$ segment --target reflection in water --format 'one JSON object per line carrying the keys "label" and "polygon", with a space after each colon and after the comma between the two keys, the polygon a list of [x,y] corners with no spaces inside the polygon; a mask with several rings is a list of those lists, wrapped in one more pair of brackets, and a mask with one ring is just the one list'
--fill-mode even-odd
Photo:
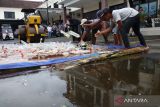
{"label": "reflection in water", "polygon": [[145,56],[147,57],[138,57],[136,58],[134,57],[130,59],[126,59],[118,61],[114,60],[114,61],[99,62],[99,63],[85,65],[74,68],[67,71],[67,92],[64,94],[66,98],[71,99],[69,100],[76,102],[78,106],[79,105],[83,107],[109,107],[113,106],[112,100],[115,94],[122,95],[159,95],[160,93],[160,64],[158,59],[153,58],[149,56]]}
{"label": "reflection in water", "polygon": [[[15,71],[10,72],[10,71],[4,73],[0,71],[0,95],[1,93],[0,102],[0,107],[19,107],[17,106],[24,107],[83,107],[113,107],[112,100],[115,94],[122,95],[160,95],[160,58],[159,54],[151,54],[147,55],[136,55],[120,59],[114,59],[109,61],[105,61],[94,63],[87,64],[83,65],[63,71],[55,71],[54,68],[45,68],[45,70],[31,70],[20,73]],[[22,96],[17,98],[17,95]],[[43,71],[45,72],[38,72]]]}
{"label": "reflection in water", "polygon": [[140,89],[144,89],[142,91],[149,94],[159,95],[160,93],[160,55],[158,54],[151,54],[147,56],[146,56],[142,61],[140,65],[139,72],[139,83]]}
{"label": "reflection in water", "polygon": [[108,94],[109,94],[108,89],[111,89],[113,83],[112,76],[114,76],[115,70],[110,62],[106,62],[106,63],[93,64],[85,66],[86,65],[82,66],[71,69],[68,71],[67,72],[67,91],[64,96],[72,100],[76,100],[77,105],[81,105],[83,107],[92,107],[96,106],[96,107],[104,105],[107,106],[109,101]]}

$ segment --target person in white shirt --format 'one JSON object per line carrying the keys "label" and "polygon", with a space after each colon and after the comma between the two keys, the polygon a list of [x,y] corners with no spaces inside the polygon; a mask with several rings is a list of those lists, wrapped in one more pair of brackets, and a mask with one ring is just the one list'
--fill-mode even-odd
{"label": "person in white shirt", "polygon": [[50,24],[47,28],[48,32],[48,37],[51,37],[52,35],[52,28]]}
{"label": "person in white shirt", "polygon": [[[139,12],[136,10],[132,8],[124,8],[116,10],[112,10],[108,8],[104,8],[104,9],[98,11],[97,14],[97,16],[101,19],[99,20],[106,21],[110,21],[108,20],[112,19],[118,24],[118,28],[122,36],[122,39],[124,44],[126,48],[130,48],[129,40],[128,39],[128,35],[130,28],[132,28],[134,32],[138,37],[141,45],[146,46],[146,43],[143,36],[140,32],[140,19]],[[105,31],[104,33],[106,33]]]}

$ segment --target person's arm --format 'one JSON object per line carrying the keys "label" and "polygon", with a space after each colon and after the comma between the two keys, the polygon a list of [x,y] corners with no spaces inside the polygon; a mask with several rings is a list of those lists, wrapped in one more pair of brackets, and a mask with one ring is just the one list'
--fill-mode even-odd
{"label": "person's arm", "polygon": [[83,26],[87,28],[92,29],[94,28],[101,23],[101,20],[98,20],[89,24],[84,24]]}
{"label": "person's arm", "polygon": [[119,12],[114,12],[112,13],[114,21],[117,23],[119,31],[120,30],[122,29],[122,20],[120,15]]}
{"label": "person's arm", "polygon": [[122,28],[122,21],[120,19],[118,22],[117,20],[118,28],[120,31]]}
{"label": "person's arm", "polygon": [[115,26],[115,24],[112,20],[111,25],[108,24],[107,26],[102,26],[101,31],[96,33],[95,36],[97,37],[101,35],[108,35],[112,30]]}
{"label": "person's arm", "polygon": [[95,36],[96,37],[103,35],[108,35],[112,30],[110,27],[102,31],[96,33]]}

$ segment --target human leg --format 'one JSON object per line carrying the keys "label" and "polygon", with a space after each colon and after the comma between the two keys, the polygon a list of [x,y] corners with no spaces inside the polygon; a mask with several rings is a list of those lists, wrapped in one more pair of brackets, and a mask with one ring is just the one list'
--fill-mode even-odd
{"label": "human leg", "polygon": [[126,48],[130,48],[130,44],[128,38],[128,34],[131,27],[131,23],[132,24],[129,18],[124,21],[123,22],[123,26],[121,30],[120,28],[120,34],[121,34],[124,45]]}
{"label": "human leg", "polygon": [[118,39],[116,34],[113,35],[114,40],[114,44],[117,45],[118,43]]}
{"label": "human leg", "polygon": [[140,22],[139,15],[135,16],[133,19],[134,21],[132,22],[134,22],[132,26],[134,33],[137,35],[141,45],[146,46],[146,43],[144,38],[140,31]]}
{"label": "human leg", "polygon": [[122,38],[120,34],[117,34],[118,44],[118,45],[122,45]]}

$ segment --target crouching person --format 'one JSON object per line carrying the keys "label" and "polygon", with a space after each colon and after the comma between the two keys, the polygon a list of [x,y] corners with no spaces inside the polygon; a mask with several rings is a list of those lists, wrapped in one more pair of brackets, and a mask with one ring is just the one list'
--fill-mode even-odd
{"label": "crouching person", "polygon": [[146,43],[143,36],[140,31],[140,19],[139,12],[136,10],[132,8],[124,8],[116,10],[112,10],[108,8],[104,8],[104,9],[98,11],[97,14],[97,16],[101,19],[99,20],[108,21],[111,19],[113,19],[113,21],[114,21],[118,24],[118,28],[120,31],[120,33],[122,37],[123,42],[126,48],[130,48],[130,44],[128,38],[128,36],[130,28],[132,28],[134,32],[138,37],[141,45],[146,46]]}
{"label": "crouching person", "polygon": [[[102,31],[108,28],[109,28],[109,24],[107,22],[103,21],[102,21],[99,19],[88,20],[86,19],[82,19],[81,24],[80,24],[84,29],[84,31],[81,37],[81,39],[80,43],[83,43],[85,37],[88,36],[89,36],[91,29],[92,31],[92,42],[91,40],[92,44],[96,45],[94,44],[96,44],[96,39],[95,34],[100,31]],[[108,43],[108,35],[109,34],[105,33],[101,35],[105,38],[104,39],[106,44]]]}

